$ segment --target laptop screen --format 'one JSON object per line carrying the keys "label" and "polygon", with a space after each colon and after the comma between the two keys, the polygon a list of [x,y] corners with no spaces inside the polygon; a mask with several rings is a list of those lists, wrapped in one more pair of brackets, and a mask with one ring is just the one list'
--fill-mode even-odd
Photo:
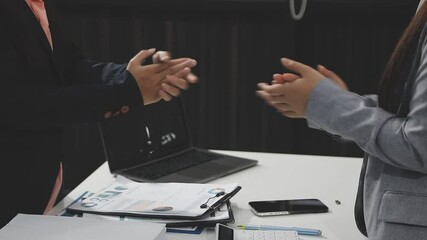
{"label": "laptop screen", "polygon": [[185,117],[185,113],[181,98],[175,98],[169,102],[161,101],[157,103],[146,106],[142,109],[137,111],[133,111],[105,121],[100,124],[100,132],[103,140],[105,152],[111,172],[126,169],[151,162],[168,155],[190,148],[192,143],[190,138]]}

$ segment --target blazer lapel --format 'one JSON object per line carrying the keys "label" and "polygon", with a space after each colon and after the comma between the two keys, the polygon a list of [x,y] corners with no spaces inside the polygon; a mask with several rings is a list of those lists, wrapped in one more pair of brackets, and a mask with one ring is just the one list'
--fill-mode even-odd
{"label": "blazer lapel", "polygon": [[26,6],[21,6],[26,9],[24,13],[24,17],[29,24],[31,29],[32,29],[38,38],[41,44],[48,52],[52,59],[52,49],[44,31],[39,22],[37,18],[34,14],[30,7],[29,7],[25,1],[21,0],[22,1],[18,1],[21,5],[25,5]]}
{"label": "blazer lapel", "polygon": [[[23,20],[22,23],[27,29],[27,30],[37,38],[39,43],[49,56],[49,61],[52,65],[57,77],[57,81],[62,84],[63,82],[58,71],[58,67],[56,63],[53,51],[47,38],[45,33],[38,20],[31,9],[24,0],[19,0],[21,1],[17,1],[18,7],[26,10],[20,11],[21,15],[19,19]],[[48,17],[49,23],[51,19],[50,17],[49,10],[47,10]],[[52,33],[52,39],[55,44],[55,37]],[[48,8],[48,6],[45,7]],[[49,4],[44,4],[47,5]]]}

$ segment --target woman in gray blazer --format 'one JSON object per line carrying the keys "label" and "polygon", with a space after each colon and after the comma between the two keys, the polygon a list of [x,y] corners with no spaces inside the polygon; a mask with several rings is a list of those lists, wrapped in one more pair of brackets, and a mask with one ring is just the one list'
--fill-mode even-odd
{"label": "woman in gray blazer", "polygon": [[290,59],[281,59],[284,67],[296,73],[275,74],[273,84],[259,83],[258,95],[286,117],[305,117],[310,127],[314,127],[355,142],[366,152],[361,177],[355,211],[357,224],[362,233],[372,240],[427,239],[427,24],[427,4],[420,3],[418,11],[400,40],[387,65],[383,75],[378,95],[361,96],[346,90],[346,85],[337,75],[323,67],[316,69]]}

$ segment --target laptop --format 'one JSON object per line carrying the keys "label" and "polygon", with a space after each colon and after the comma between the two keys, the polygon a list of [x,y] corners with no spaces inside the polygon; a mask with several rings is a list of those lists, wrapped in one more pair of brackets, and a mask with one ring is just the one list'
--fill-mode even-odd
{"label": "laptop", "polygon": [[168,102],[163,101],[146,106],[140,110],[127,113],[100,123],[99,128],[106,158],[112,174],[123,176],[136,181],[145,182],[170,182],[203,183],[222,177],[253,166],[257,165],[258,161],[217,153],[193,146],[186,117],[183,101],[180,97]]}

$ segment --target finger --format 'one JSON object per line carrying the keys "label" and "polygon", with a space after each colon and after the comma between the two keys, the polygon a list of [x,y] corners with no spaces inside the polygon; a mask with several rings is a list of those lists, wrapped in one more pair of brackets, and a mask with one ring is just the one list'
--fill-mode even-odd
{"label": "finger", "polygon": [[290,70],[303,76],[313,71],[315,71],[314,69],[306,65],[296,61],[286,58],[282,58],[281,61],[284,67],[285,67]]}
{"label": "finger", "polygon": [[140,65],[144,62],[146,58],[150,57],[155,51],[155,48],[150,48],[152,49],[144,50],[140,51],[138,54],[133,57],[130,61],[131,64],[136,64]]}
{"label": "finger", "polygon": [[272,84],[280,84],[284,82],[282,78],[282,74],[275,74],[274,73],[273,78]]}
{"label": "finger", "polygon": [[271,90],[273,85],[270,85],[266,83],[262,82],[263,83],[259,83],[257,84],[258,88],[267,94],[271,95]]}
{"label": "finger", "polygon": [[163,90],[161,89],[159,92],[159,94],[160,98],[164,100],[165,101],[170,101],[172,98],[172,96],[167,93]]}
{"label": "finger", "polygon": [[174,75],[172,76],[175,76],[179,78],[182,78],[188,75],[191,71],[191,69],[187,67],[185,67],[185,68],[178,72]]}
{"label": "finger", "polygon": [[197,83],[198,81],[198,77],[192,73],[190,72],[185,78],[188,82],[194,84],[192,83]]}
{"label": "finger", "polygon": [[279,112],[281,113],[284,112],[292,111],[292,109],[289,104],[285,103],[282,103],[278,104],[274,104],[274,108]]}
{"label": "finger", "polygon": [[292,111],[284,111],[286,112],[281,112],[282,115],[286,117],[293,118],[301,118],[301,116],[299,116],[296,112]]}
{"label": "finger", "polygon": [[286,73],[282,75],[282,79],[287,82],[295,81],[296,80],[300,78],[300,76],[292,73]]}
{"label": "finger", "polygon": [[326,77],[333,79],[339,79],[340,77],[332,71],[328,69],[322,65],[318,65],[317,68],[317,69],[320,73]]}
{"label": "finger", "polygon": [[181,58],[177,59],[174,59],[164,62],[155,63],[148,65],[143,66],[147,69],[151,70],[151,71],[156,73],[160,73],[164,71],[174,65],[182,63],[186,61],[190,60],[190,58]]}
{"label": "finger", "polygon": [[276,111],[280,114],[286,117],[293,118],[300,118],[302,117],[298,115],[294,110],[290,108],[286,109],[280,109],[276,108]]}
{"label": "finger", "polygon": [[170,67],[163,72],[167,75],[174,75],[176,74],[187,67],[190,68],[191,68],[197,65],[197,61],[194,60],[194,59],[190,59],[183,62],[177,64],[171,67]]}
{"label": "finger", "polygon": [[256,92],[257,95],[261,97],[265,100],[269,102],[269,104],[273,105],[277,105],[286,104],[287,106],[287,100],[285,95],[272,95],[264,91],[260,90]]}
{"label": "finger", "polygon": [[162,90],[166,92],[168,94],[175,97],[179,96],[181,92],[179,89],[173,86],[166,83],[162,83],[161,86]]}
{"label": "finger", "polygon": [[286,89],[287,88],[285,88],[288,83],[282,84],[276,84],[270,85],[266,83],[258,83],[258,88],[266,92],[271,95],[285,95]]}
{"label": "finger", "polygon": [[271,96],[270,97],[270,101],[273,105],[277,105],[286,104],[287,106],[287,100],[285,95],[273,95]]}
{"label": "finger", "polygon": [[257,87],[260,89],[265,91],[265,90],[269,89],[271,85],[268,84],[264,82],[261,82],[257,84]]}
{"label": "finger", "polygon": [[189,84],[185,79],[177,77],[174,75],[167,75],[163,82],[169,85],[174,86],[180,89],[184,90],[188,89],[189,85]]}
{"label": "finger", "polygon": [[317,69],[320,73],[334,82],[342,88],[346,90],[348,90],[348,87],[342,79],[334,72],[328,69],[324,66],[323,65],[319,65],[318,64]]}
{"label": "finger", "polygon": [[188,89],[188,83],[195,83],[199,80],[198,79],[195,75],[191,73],[191,69],[187,67],[185,68],[174,75],[170,75],[166,76],[165,81],[174,85],[182,89]]}
{"label": "finger", "polygon": [[[165,76],[169,74],[169,75],[173,75],[173,73],[169,72],[173,67],[178,67],[176,68],[182,69],[185,67],[185,63],[186,64],[190,66],[192,65],[190,63],[195,60],[188,58],[181,58],[177,59],[173,59],[163,63],[153,64],[154,71],[157,73],[163,73],[164,75]],[[196,65],[195,63],[194,67]]]}
{"label": "finger", "polygon": [[261,90],[257,91],[256,90],[256,95],[262,99],[267,103],[265,104],[271,105],[270,100],[269,102],[270,98],[271,95],[270,95],[264,91],[259,91]]}
{"label": "finger", "polygon": [[[270,95],[269,90],[270,90],[270,86],[272,86],[266,83],[262,82],[260,83],[258,83],[257,86],[260,90],[262,90],[262,92],[266,92],[265,93]],[[260,93],[261,91],[257,91],[257,93]]]}
{"label": "finger", "polygon": [[273,77],[273,84],[281,84],[281,83],[294,81],[300,78],[300,76],[292,73],[287,73],[283,74],[274,74]]}
{"label": "finger", "polygon": [[166,51],[157,51],[153,56],[153,63],[157,63],[168,62],[172,57],[170,52]]}
{"label": "finger", "polygon": [[286,100],[286,96],[273,96],[264,91],[256,91],[256,95],[261,98],[266,102],[266,104],[270,105],[276,108],[276,106],[283,104],[287,104]]}

